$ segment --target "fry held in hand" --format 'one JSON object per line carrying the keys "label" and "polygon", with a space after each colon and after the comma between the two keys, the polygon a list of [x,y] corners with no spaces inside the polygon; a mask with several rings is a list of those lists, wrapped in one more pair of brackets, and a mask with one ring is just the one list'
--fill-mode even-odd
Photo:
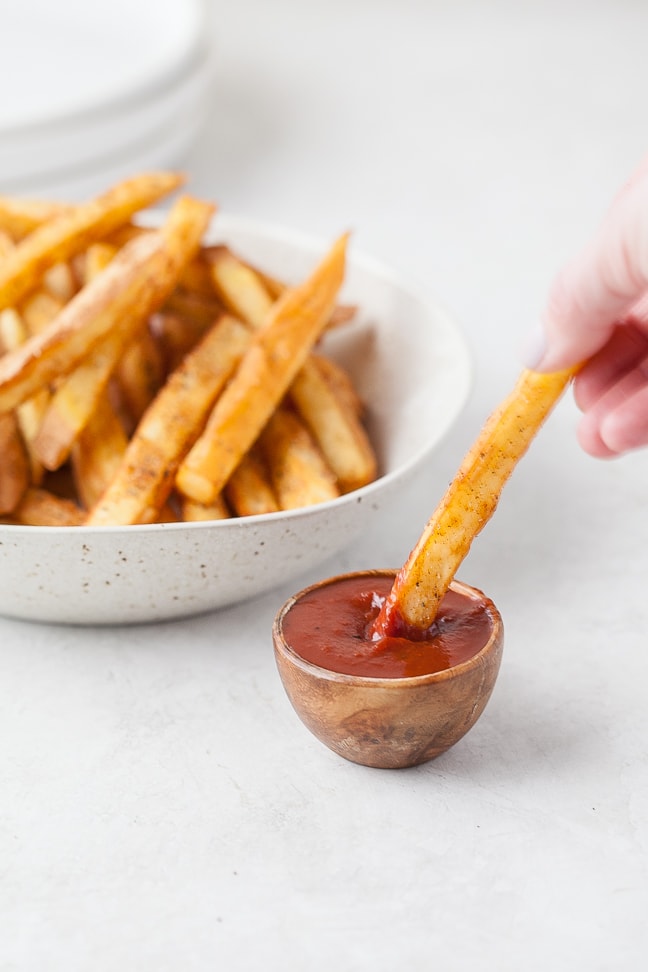
{"label": "fry held in hand", "polygon": [[429,628],[436,616],[439,604],[476,537],[494,513],[502,491],[512,472],[577,370],[569,370],[547,375],[524,370],[513,391],[492,414],[461,464],[458,472],[426,526],[419,540],[395,580],[392,590],[374,624],[375,632],[398,633],[404,624],[409,636]]}

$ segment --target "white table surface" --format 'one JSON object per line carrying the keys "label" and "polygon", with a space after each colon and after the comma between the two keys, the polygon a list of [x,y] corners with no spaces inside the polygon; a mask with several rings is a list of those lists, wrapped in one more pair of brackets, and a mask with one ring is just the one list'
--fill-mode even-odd
{"label": "white table surface", "polygon": [[[607,464],[584,456],[575,443],[576,408],[565,398],[508,485],[500,508],[462,567],[461,577],[487,590],[504,614],[507,636],[503,667],[490,705],[473,731],[448,754],[416,770],[378,772],[342,761],[309,735],[291,710],[276,673],[269,636],[273,612],[296,585],[211,616],[135,628],[68,628],[1,620],[0,965],[2,972],[32,970],[169,972],[203,970],[395,970],[644,970],[648,945],[648,796],[647,513],[648,451]],[[594,226],[611,196],[648,147],[646,119],[648,6],[636,0],[443,2],[370,0],[242,0],[210,4],[216,64],[209,124],[186,165],[194,191],[218,200],[222,209],[280,222],[329,238],[350,227],[355,245],[419,280],[457,315],[473,349],[477,377],[469,405],[446,442],[376,532],[303,581],[340,571],[401,563],[483,420],[515,379],[521,337],[534,320],[553,272]]]}

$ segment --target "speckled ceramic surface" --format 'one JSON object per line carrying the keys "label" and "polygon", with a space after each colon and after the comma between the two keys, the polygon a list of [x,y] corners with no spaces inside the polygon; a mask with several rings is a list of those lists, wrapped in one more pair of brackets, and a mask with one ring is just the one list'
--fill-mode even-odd
{"label": "speckled ceramic surface", "polygon": [[[368,408],[368,425],[379,456],[381,475],[377,482],[320,506],[263,516],[204,523],[105,528],[46,528],[0,525],[0,614],[39,621],[100,624],[154,621],[200,613],[253,597],[304,573],[347,545],[379,519],[384,506],[451,427],[465,402],[471,379],[470,361],[461,331],[441,308],[383,267],[352,252],[342,299],[357,303],[360,309],[355,322],[326,336],[325,350],[349,368]],[[247,258],[288,281],[301,278],[324,251],[328,242],[310,240],[290,232],[219,214],[213,224],[213,239],[228,242]]]}

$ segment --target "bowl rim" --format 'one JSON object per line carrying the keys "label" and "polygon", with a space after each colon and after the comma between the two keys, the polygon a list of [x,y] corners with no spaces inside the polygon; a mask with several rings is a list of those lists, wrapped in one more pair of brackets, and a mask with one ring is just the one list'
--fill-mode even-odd
{"label": "bowl rim", "polygon": [[332,576],[309,585],[291,596],[278,610],[273,621],[272,634],[275,656],[281,656],[296,668],[323,681],[360,688],[400,689],[410,687],[414,688],[452,680],[480,665],[485,657],[502,650],[504,629],[501,614],[493,601],[478,588],[456,579],[451,582],[450,589],[476,600],[483,601],[491,622],[491,631],[488,640],[479,651],[463,662],[442,671],[413,676],[390,678],[347,674],[324,668],[303,658],[287,642],[283,633],[283,620],[294,605],[306,595],[320,588],[348,579],[363,577],[396,577],[398,570],[386,568],[360,570]]}
{"label": "bowl rim", "polygon": [[[207,528],[215,530],[234,530],[244,525],[255,526],[267,523],[296,522],[317,513],[369,500],[373,493],[396,484],[418,466],[449,432],[456,418],[464,408],[474,382],[474,362],[466,336],[455,318],[433,294],[401,272],[360,250],[351,252],[348,258],[348,270],[355,268],[379,276],[391,285],[407,292],[416,300],[443,319],[446,334],[450,337],[461,359],[461,375],[451,421],[447,423],[438,437],[418,448],[408,460],[362,487],[325,502],[294,509],[219,520],[137,524],[54,526],[37,526],[22,524],[0,523],[0,536],[36,536],[40,534],[87,537],[138,534],[203,531]],[[328,244],[323,236],[307,233],[281,224],[217,210],[205,235],[207,240],[219,233],[219,223],[223,232],[246,232],[260,239],[317,253],[324,253]],[[141,224],[155,227],[164,217],[164,209],[151,209],[141,214]]]}

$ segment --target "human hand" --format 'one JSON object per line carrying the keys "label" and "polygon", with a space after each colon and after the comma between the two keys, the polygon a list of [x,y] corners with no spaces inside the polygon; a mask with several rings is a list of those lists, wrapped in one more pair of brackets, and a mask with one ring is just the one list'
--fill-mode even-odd
{"label": "human hand", "polygon": [[527,354],[528,366],[538,371],[551,372],[585,362],[574,380],[575,401],[584,414],[578,428],[579,441],[585,451],[596,457],[612,457],[648,444],[648,156],[616,198],[593,239],[579,255],[559,273],[550,290],[543,317],[540,339]]}

